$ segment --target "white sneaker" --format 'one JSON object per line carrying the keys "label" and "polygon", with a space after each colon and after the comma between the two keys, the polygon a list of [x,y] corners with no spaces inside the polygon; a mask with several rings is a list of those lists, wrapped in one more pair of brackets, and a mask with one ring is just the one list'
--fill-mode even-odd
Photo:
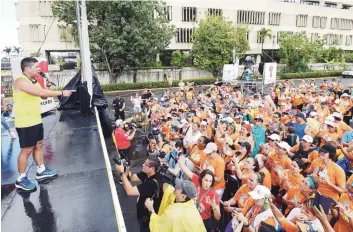
{"label": "white sneaker", "polygon": [[9,130],[10,135],[12,139],[16,139],[18,137],[16,135],[13,131]]}

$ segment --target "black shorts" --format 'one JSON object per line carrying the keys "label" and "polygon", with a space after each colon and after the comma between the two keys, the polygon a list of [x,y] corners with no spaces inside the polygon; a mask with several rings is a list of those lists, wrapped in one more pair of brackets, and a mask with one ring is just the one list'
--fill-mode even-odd
{"label": "black shorts", "polygon": [[43,124],[41,123],[30,127],[20,128],[16,128],[16,130],[18,134],[20,144],[20,148],[28,147],[32,147],[36,145],[38,141],[39,141],[43,140],[44,136],[44,131]]}

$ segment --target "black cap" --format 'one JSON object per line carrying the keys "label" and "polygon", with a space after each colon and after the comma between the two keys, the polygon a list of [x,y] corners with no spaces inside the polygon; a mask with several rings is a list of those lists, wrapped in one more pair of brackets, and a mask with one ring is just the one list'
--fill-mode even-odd
{"label": "black cap", "polygon": [[245,147],[248,153],[251,149],[251,147],[250,143],[246,142],[239,142],[238,144],[241,146]]}
{"label": "black cap", "polygon": [[297,112],[296,117],[299,117],[305,119],[306,118],[304,114],[305,113],[298,113]]}
{"label": "black cap", "polygon": [[321,151],[325,153],[329,153],[331,155],[336,155],[336,148],[331,145],[327,144],[319,148],[319,151]]}

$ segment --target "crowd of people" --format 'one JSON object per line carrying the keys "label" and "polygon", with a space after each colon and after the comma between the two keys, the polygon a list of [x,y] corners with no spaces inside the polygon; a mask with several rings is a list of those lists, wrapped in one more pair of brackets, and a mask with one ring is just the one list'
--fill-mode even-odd
{"label": "crowd of people", "polygon": [[[144,195],[145,207],[138,206],[150,214],[149,225],[143,231],[309,231],[333,231],[340,232],[353,231],[353,130],[350,126],[353,106],[353,84],[345,88],[340,80],[331,79],[320,82],[313,80],[303,81],[297,86],[290,80],[275,85],[267,95],[260,94],[244,97],[239,87],[226,83],[216,83],[210,87],[197,91],[196,87],[189,83],[179,85],[180,89],[174,93],[167,89],[158,100],[149,90],[145,89],[142,98],[137,94],[131,98],[136,116],[140,120],[144,113],[154,132],[149,137],[148,151],[149,155],[143,170],[152,169],[154,176],[160,165],[168,166],[168,170],[176,176],[175,188],[163,186],[163,197],[157,208],[150,199],[154,192],[150,190],[149,195]],[[151,176],[136,175],[128,171],[122,179],[125,190],[132,187],[127,185],[128,179],[142,180]],[[141,196],[146,190],[139,186],[134,194]],[[184,206],[178,209],[178,202],[184,202]],[[124,173],[123,167],[119,166],[117,171]],[[157,190],[159,184],[152,182]]]}

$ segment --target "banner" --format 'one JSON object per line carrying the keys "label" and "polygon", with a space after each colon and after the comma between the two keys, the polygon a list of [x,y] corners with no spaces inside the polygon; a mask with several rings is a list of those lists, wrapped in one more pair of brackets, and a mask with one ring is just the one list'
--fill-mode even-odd
{"label": "banner", "polygon": [[[54,109],[57,107],[57,103],[55,102],[53,97],[49,97],[46,99],[41,99],[41,113],[45,113]],[[25,57],[19,57],[11,59],[11,67],[13,79],[14,78],[18,76],[22,73],[21,66],[20,67],[21,60]],[[47,76],[48,72],[48,63],[47,59],[43,58],[36,58],[38,61],[40,69],[40,71],[46,74]],[[35,78],[42,88],[45,88],[46,84],[46,80],[39,73]]]}
{"label": "banner", "polygon": [[238,68],[239,70],[238,64],[225,64],[223,70],[223,75],[222,80],[225,82],[230,82],[234,81],[238,79]]}
{"label": "banner", "polygon": [[276,75],[277,67],[277,63],[265,63],[264,66],[263,76],[264,80],[264,84],[268,84],[275,83],[276,81]]}

